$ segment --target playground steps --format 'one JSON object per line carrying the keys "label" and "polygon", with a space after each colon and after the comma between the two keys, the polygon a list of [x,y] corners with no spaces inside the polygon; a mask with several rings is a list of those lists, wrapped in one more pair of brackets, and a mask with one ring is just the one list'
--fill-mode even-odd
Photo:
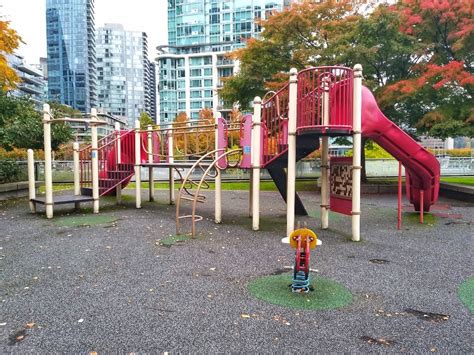
{"label": "playground steps", "polygon": [[[115,188],[124,181],[131,179],[134,173],[134,165],[127,163],[119,163],[121,164],[116,164],[115,169],[117,170],[106,170],[106,177],[99,177],[99,195],[102,196],[108,194],[115,194]],[[92,187],[81,187],[81,194],[87,196],[92,196]],[[99,176],[103,175],[105,171],[100,171]]]}
{"label": "playground steps", "polygon": [[[278,190],[286,203],[287,187],[287,177],[286,170],[288,163],[288,150],[286,144],[285,148],[279,156],[273,157],[269,161],[265,166],[268,171]],[[320,134],[305,134],[296,138],[296,162],[304,158],[314,151],[318,149],[320,144]],[[297,192],[295,195],[295,214],[300,215],[306,215],[308,214]]]}

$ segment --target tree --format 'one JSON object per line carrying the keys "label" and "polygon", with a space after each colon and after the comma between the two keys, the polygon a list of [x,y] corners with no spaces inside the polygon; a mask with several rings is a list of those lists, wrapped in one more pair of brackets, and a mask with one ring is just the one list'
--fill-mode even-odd
{"label": "tree", "polygon": [[227,79],[221,92],[221,96],[229,105],[235,102],[239,103],[242,111],[248,110],[255,96],[263,96],[266,91],[279,89],[288,79],[288,74],[291,67],[302,69],[309,65],[317,65],[334,64],[334,54],[327,51],[334,39],[347,32],[354,24],[358,16],[348,16],[351,6],[348,2],[337,2],[331,0],[323,3],[316,3],[312,1],[305,1],[299,4],[295,3],[291,7],[273,15],[267,20],[259,23],[264,28],[260,39],[248,39],[246,47],[233,52],[231,56],[241,62],[240,72],[232,78]]}
{"label": "tree", "polygon": [[417,128],[419,133],[424,133],[435,137],[446,138],[460,135],[474,137],[474,107],[473,103],[474,89],[474,9],[471,2],[464,0],[434,1],[424,0],[404,0],[391,8],[402,18],[400,29],[402,33],[415,37],[424,49],[424,53],[419,62],[411,67],[411,75],[387,86],[383,91],[383,97],[382,104],[387,105],[396,102],[396,110],[411,118],[410,123]]}
{"label": "tree", "polygon": [[140,129],[144,130],[148,128],[149,125],[154,125],[155,123],[148,113],[144,112],[143,111],[140,115],[139,122],[140,120]]}
{"label": "tree", "polygon": [[[43,149],[44,142],[42,116],[35,108],[33,103],[28,98],[19,98],[11,97],[3,93],[0,96],[0,142],[2,147],[9,151],[15,148],[20,148]],[[58,149],[60,145],[69,141],[73,138],[71,129],[67,123],[56,123],[52,125],[52,150]]]}
{"label": "tree", "polygon": [[14,29],[10,28],[10,24],[8,21],[4,21],[0,20],[0,91],[5,92],[14,89],[16,85],[20,80],[14,69],[11,68],[8,64],[7,55],[14,53],[15,49],[17,49],[19,45],[22,41],[21,38]]}

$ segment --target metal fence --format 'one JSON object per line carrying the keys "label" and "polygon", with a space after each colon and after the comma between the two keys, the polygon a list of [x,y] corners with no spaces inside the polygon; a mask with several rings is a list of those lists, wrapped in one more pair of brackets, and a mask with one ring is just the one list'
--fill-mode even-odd
{"label": "metal fence", "polygon": [[[441,168],[441,174],[445,176],[474,176],[474,158],[466,157],[451,157],[439,157]],[[398,176],[398,161],[391,159],[366,159],[366,171],[368,177],[394,177]],[[0,161],[0,183],[23,181],[27,180],[27,161]],[[53,161],[53,183],[73,183],[73,161]],[[297,164],[296,178],[314,178],[320,176],[320,159],[300,161]],[[247,180],[251,177],[249,170],[235,169],[228,169],[223,171],[222,178],[229,180]],[[44,161],[35,161],[35,172],[37,181],[44,181]],[[168,169],[154,169],[154,176],[155,180],[160,181],[168,180]],[[148,180],[148,168],[142,168],[142,178],[144,181]],[[2,171],[12,172],[12,169],[16,171],[10,179],[6,179]],[[261,179],[271,179],[266,170],[262,170]],[[183,176],[186,171],[182,170]]]}

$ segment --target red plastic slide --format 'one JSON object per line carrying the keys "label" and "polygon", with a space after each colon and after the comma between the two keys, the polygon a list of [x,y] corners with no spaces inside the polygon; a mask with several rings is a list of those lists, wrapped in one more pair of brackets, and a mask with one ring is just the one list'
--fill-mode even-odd
{"label": "red plastic slide", "polygon": [[410,201],[418,212],[420,208],[420,191],[424,191],[424,196],[423,203],[425,211],[429,211],[431,205],[435,204],[438,199],[440,176],[440,166],[438,160],[431,154],[391,121],[381,112],[373,95],[367,87],[362,87],[362,135],[373,140],[377,143],[404,165],[407,177],[406,181],[407,195]]}

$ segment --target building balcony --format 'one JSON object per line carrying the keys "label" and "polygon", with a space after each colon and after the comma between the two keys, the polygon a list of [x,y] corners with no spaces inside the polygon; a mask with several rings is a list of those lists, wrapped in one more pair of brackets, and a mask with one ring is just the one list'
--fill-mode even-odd
{"label": "building balcony", "polygon": [[234,67],[234,62],[232,60],[228,59],[218,59],[216,65],[218,67]]}
{"label": "building balcony", "polygon": [[38,95],[43,95],[43,89],[33,85],[22,83],[17,87],[20,89],[20,90],[29,94]]}
{"label": "building balcony", "polygon": [[41,81],[39,77],[26,76],[20,75],[20,79],[21,78],[23,82],[30,84],[32,84],[37,86],[41,86],[41,87],[45,85],[45,82]]}

